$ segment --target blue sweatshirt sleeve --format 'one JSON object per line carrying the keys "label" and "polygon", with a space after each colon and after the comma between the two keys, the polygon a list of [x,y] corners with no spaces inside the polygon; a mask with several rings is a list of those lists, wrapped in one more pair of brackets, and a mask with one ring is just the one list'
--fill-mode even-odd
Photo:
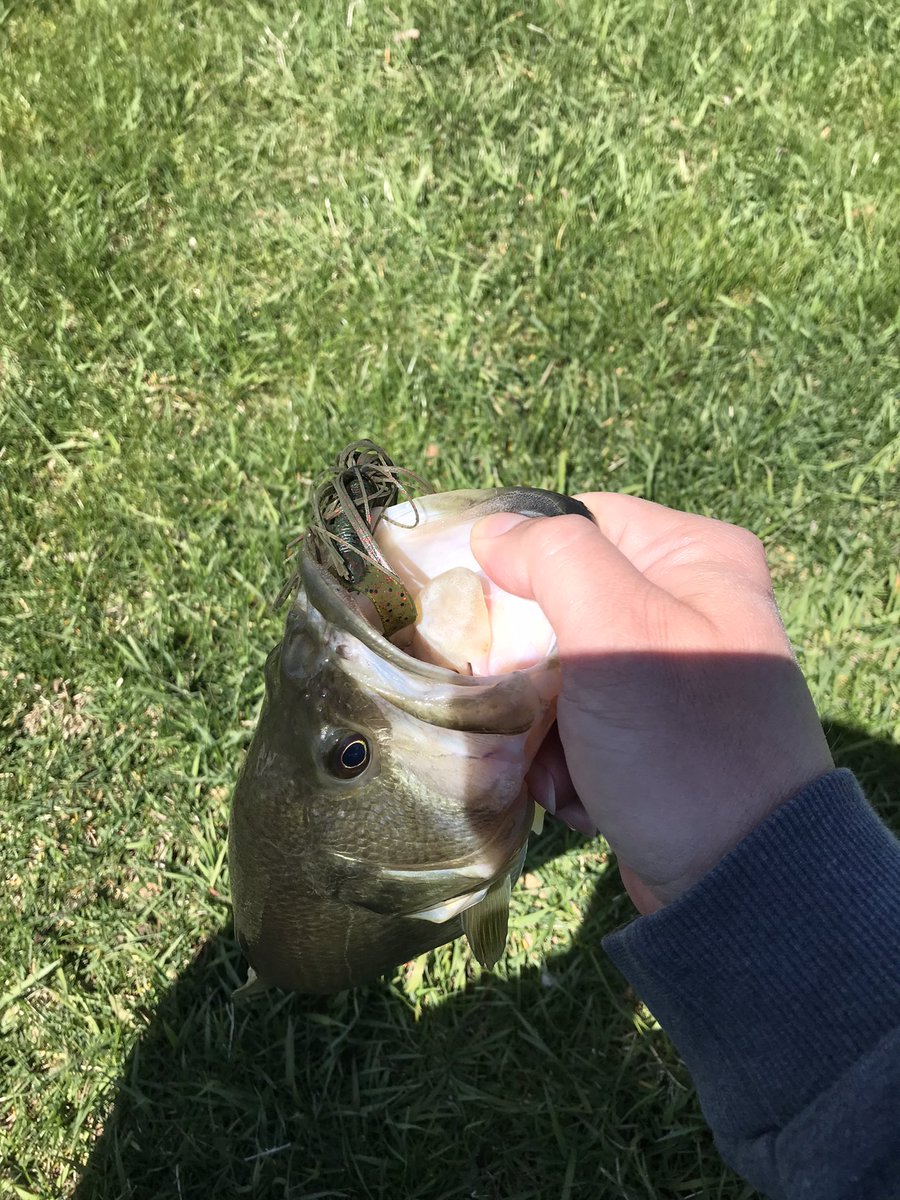
{"label": "blue sweatshirt sleeve", "polygon": [[850,771],[836,770],[815,782],[777,810],[688,892],[658,913],[638,919],[604,939],[604,947],[673,1040],[692,1075],[720,1153],[740,1174],[773,1200],[892,1200],[900,1199],[900,844],[877,818]]}

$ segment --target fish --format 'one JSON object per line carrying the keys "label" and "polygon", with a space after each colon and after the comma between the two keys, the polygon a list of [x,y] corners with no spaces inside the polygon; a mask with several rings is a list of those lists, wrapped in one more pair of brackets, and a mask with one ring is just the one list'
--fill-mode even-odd
{"label": "fish", "polygon": [[312,518],[295,548],[296,567],[282,595],[290,600],[282,638],[266,658],[263,706],[234,791],[229,822],[228,855],[235,934],[250,968],[240,996],[272,986],[308,994],[327,994],[363,984],[440,945],[464,935],[481,966],[492,968],[505,951],[511,890],[521,871],[536,812],[524,776],[553,720],[561,680],[553,632],[535,603],[504,593],[482,574],[467,544],[473,523],[495,512],[593,517],[579,500],[543,489],[516,487],[435,493],[416,475],[397,466],[382,448],[365,439],[345,448],[311,491]]}

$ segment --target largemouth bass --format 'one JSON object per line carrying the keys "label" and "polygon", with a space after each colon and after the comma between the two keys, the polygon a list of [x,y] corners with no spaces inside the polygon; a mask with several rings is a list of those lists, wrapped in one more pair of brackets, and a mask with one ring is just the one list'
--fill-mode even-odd
{"label": "largemouth bass", "polygon": [[552,631],[535,604],[503,593],[481,574],[468,546],[470,528],[481,517],[499,511],[530,515],[591,514],[579,501],[531,487],[462,491],[398,500],[422,482],[396,467],[380,448],[364,441],[347,448],[312,494],[313,517],[300,548],[284,636],[266,660],[266,698],[233,798],[229,835],[229,858],[236,934],[252,969],[243,991],[271,985],[309,993],[328,993],[361,983],[464,933],[480,963],[491,967],[504,951],[511,886],[520,873],[535,811],[524,778],[553,717],[560,679]]}

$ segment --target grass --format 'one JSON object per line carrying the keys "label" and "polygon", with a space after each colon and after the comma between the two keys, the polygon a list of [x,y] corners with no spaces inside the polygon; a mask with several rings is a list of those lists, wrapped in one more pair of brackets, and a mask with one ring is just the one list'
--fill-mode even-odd
{"label": "grass", "polygon": [[898,387],[900,16],[889,0],[722,5],[647,0],[399,5],[167,0],[0,2],[0,788],[0,964],[0,1196],[75,1196],[82,1200],[165,1197],[645,1198],[752,1197],[717,1159],[686,1075],[666,1039],[603,957],[598,938],[631,912],[600,847],[558,828],[535,844],[514,908],[510,958],[493,978],[478,977],[459,946],[439,951],[376,986],[321,1001],[280,995],[232,1007],[239,960],[230,933],[224,838],[229,795],[261,696],[263,659],[281,624],[269,605],[284,576],[283,547],[303,522],[307,480],[348,441],[368,434],[441,488],[519,483],[622,490],[750,525],[767,541],[784,615],[840,760],[858,770],[880,812],[900,827]]}

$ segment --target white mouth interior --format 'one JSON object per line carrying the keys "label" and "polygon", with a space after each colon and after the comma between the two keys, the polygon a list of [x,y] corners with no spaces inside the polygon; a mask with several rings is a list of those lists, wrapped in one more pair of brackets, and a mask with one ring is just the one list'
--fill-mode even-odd
{"label": "white mouth interior", "polygon": [[417,621],[392,637],[393,642],[416,658],[466,674],[497,675],[531,667],[546,659],[555,649],[555,634],[537,604],[502,590],[483,573],[470,549],[470,532],[477,518],[455,517],[443,512],[429,514],[427,497],[387,508],[376,530],[376,540],[389,565],[405,583],[416,603]]}

